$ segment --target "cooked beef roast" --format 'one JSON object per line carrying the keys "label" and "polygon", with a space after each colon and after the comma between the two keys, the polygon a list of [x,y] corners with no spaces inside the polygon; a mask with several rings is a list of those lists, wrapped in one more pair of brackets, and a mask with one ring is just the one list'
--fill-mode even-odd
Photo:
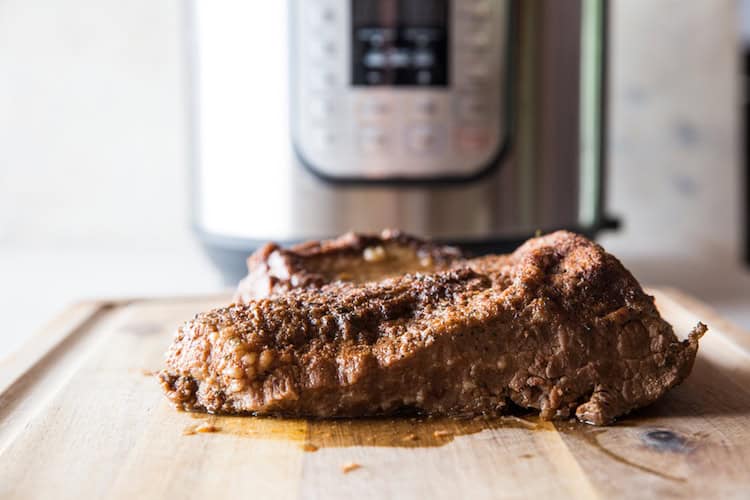
{"label": "cooked beef roast", "polygon": [[[456,251],[429,245],[402,235],[390,238],[350,236],[335,241],[299,247],[290,252],[269,246],[250,260],[250,271],[265,268],[261,294],[271,298],[251,299],[252,292],[241,294],[245,302],[200,314],[177,331],[160,378],[168,397],[180,408],[220,413],[326,417],[355,417],[412,411],[433,415],[502,414],[514,405],[538,410],[543,419],[564,418],[574,414],[582,421],[600,425],[656,400],[689,375],[705,326],[700,324],[681,342],[633,277],[617,259],[586,238],[567,232],[560,232],[530,240],[512,254],[462,260]],[[392,264],[381,272],[388,277],[402,263],[405,247],[417,256],[426,253],[434,260],[425,273],[408,258],[404,274],[378,279],[376,272],[355,273],[368,263],[366,249],[380,246]]]}

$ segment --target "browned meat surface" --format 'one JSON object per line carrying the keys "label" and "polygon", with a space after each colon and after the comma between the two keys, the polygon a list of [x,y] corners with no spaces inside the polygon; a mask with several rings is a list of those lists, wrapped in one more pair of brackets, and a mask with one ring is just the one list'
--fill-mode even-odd
{"label": "browned meat surface", "polygon": [[529,241],[511,255],[452,261],[450,267],[430,273],[411,273],[365,283],[332,281],[332,274],[315,283],[272,296],[199,314],[177,331],[160,378],[168,397],[182,409],[227,413],[328,417],[379,415],[411,410],[436,415],[503,414],[511,404],[538,410],[543,418],[576,416],[587,423],[606,424],[636,408],[653,402],[689,375],[705,326],[699,324],[684,342],[677,339],[670,325],[659,316],[653,301],[618,260],[587,239],[567,232],[559,232]]}
{"label": "browned meat surface", "polygon": [[429,243],[394,230],[385,230],[377,236],[348,233],[334,240],[311,241],[285,249],[273,243],[266,244],[248,258],[248,276],[241,281],[235,296],[236,303],[268,297],[286,292],[294,288],[316,288],[336,280],[360,283],[401,275],[410,272],[427,272],[443,269],[463,256],[457,248]]}

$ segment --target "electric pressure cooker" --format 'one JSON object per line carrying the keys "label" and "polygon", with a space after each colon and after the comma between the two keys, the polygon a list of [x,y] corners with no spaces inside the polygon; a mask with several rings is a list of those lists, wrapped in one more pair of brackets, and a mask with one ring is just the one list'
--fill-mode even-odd
{"label": "electric pressure cooker", "polygon": [[480,252],[508,250],[539,230],[572,229],[592,236],[610,223],[603,211],[603,170],[605,121],[606,3],[602,0],[292,0],[257,3],[241,0],[192,0],[187,7],[191,84],[193,224],[209,254],[232,280],[243,274],[246,255],[268,240],[287,243],[332,237],[348,231],[378,231],[384,228],[397,228]]}

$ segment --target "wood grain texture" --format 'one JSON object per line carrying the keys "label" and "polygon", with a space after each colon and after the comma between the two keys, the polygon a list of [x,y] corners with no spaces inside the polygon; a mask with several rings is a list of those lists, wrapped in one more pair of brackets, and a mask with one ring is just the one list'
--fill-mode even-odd
{"label": "wood grain texture", "polygon": [[[679,498],[747,498],[750,493],[750,336],[721,319],[700,303],[674,290],[656,290],[658,308],[682,335],[700,319],[709,325],[692,376],[659,402],[612,427],[597,428],[569,422],[543,422],[527,417],[476,421],[392,419],[322,422],[196,415],[176,411],[168,404],[151,372],[159,369],[174,328],[197,312],[227,301],[227,297],[86,303],[70,310],[10,361],[0,366],[0,498],[148,498],[152,497],[197,498],[245,497],[262,498],[513,498],[553,496],[557,498],[645,498],[669,496]],[[200,426],[217,432],[198,432]],[[361,467],[344,471],[352,463]]]}

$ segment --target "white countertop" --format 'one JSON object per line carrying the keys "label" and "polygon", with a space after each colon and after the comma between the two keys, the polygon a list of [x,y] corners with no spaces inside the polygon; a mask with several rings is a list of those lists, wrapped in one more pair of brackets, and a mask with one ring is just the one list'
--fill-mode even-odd
{"label": "white countertop", "polygon": [[[72,302],[89,298],[196,294],[223,290],[223,284],[188,230],[187,136],[184,53],[180,35],[180,2],[96,0],[39,1],[7,0],[0,2],[0,188],[0,313],[4,321],[0,337],[0,359],[19,346],[27,337]],[[739,264],[739,207],[738,130],[739,91],[735,2],[728,0],[625,0],[613,2],[609,203],[611,211],[626,221],[622,232],[601,239],[646,284],[676,286],[704,300],[750,330],[750,274]]]}

